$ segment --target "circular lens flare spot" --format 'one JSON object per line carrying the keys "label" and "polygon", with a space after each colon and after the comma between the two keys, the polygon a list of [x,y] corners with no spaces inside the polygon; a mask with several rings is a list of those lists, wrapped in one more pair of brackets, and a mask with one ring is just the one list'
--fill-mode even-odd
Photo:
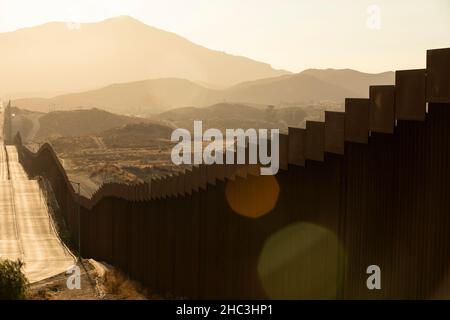
{"label": "circular lens flare spot", "polygon": [[258,264],[258,273],[262,284],[266,293],[270,299],[334,299],[339,298],[339,293],[342,283],[345,261],[344,250],[334,233],[322,227],[307,223],[299,223],[287,227],[275,233],[265,243]]}
{"label": "circular lens flare spot", "polygon": [[228,181],[225,192],[228,203],[234,212],[247,217],[256,218],[263,216],[273,210],[277,203],[280,190],[278,182],[274,176],[248,176],[246,179],[238,178],[234,181]]}

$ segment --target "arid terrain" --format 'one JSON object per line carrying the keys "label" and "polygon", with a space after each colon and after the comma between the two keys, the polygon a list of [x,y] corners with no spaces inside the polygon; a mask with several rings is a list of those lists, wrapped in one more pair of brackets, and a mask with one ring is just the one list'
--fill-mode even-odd
{"label": "arid terrain", "polygon": [[[89,196],[103,183],[112,181],[130,183],[146,181],[155,176],[163,176],[186,168],[172,165],[170,154],[174,143],[170,141],[171,132],[177,127],[192,130],[194,120],[203,120],[203,129],[217,128],[223,131],[228,128],[280,129],[281,133],[287,133],[289,127],[304,127],[307,120],[324,121],[324,110],[343,111],[344,99],[348,97],[363,98],[368,96],[368,85],[393,84],[394,72],[366,73],[350,69],[309,69],[296,73],[275,69],[265,63],[204,48],[174,34],[154,28],[129,17],[118,17],[100,22],[81,24],[79,30],[71,32],[64,23],[52,23],[0,34],[0,48],[8,48],[6,55],[21,65],[23,75],[1,84],[5,96],[11,98],[13,107],[13,133],[20,131],[23,141],[35,151],[44,143],[51,143],[72,181],[81,183],[82,194]],[[30,64],[26,53],[18,49],[26,42],[29,51],[35,51],[39,64]],[[5,79],[13,70],[6,64],[2,70]],[[70,73],[70,81],[62,81]],[[41,42],[30,41],[39,38]]]}
{"label": "arid terrain", "polygon": [[53,146],[72,181],[81,183],[81,190],[83,194],[88,196],[104,182],[117,181],[128,183],[142,182],[154,176],[164,175],[182,169],[173,167],[170,162],[170,152],[172,145],[169,138],[172,130],[169,126],[157,123],[148,119],[122,116],[96,109],[61,112],[54,112],[46,114],[31,112],[15,109],[13,120],[13,132],[20,131],[24,141],[30,149],[37,151],[43,143],[49,143]]}
{"label": "arid terrain", "polygon": [[[309,69],[296,73],[275,69],[265,63],[208,49],[197,45],[175,34],[151,27],[135,19],[123,16],[94,23],[81,24],[75,33],[67,29],[67,24],[57,22],[0,34],[0,48],[4,48],[7,56],[0,63],[5,81],[0,83],[3,97],[11,98],[13,109],[12,133],[20,132],[23,140],[30,149],[37,150],[44,142],[52,145],[72,181],[81,183],[81,193],[89,197],[102,183],[113,181],[131,183],[146,181],[156,176],[161,176],[186,169],[172,164],[170,154],[174,143],[169,140],[174,128],[193,129],[194,120],[203,120],[203,129],[217,128],[223,131],[228,128],[280,129],[281,133],[287,133],[289,127],[304,127],[307,120],[324,120],[324,110],[343,110],[344,97],[368,97],[368,85],[393,84],[394,72],[366,73],[350,69]],[[28,54],[21,49],[25,44],[40,62],[36,64],[28,59]],[[13,66],[4,63],[10,60],[20,64],[23,73],[18,77]],[[66,75],[70,75],[70,81],[66,81]]]}
{"label": "arid terrain", "polygon": [[68,275],[65,272],[60,274],[29,285],[27,292],[27,298],[35,300],[145,300],[147,299],[158,300],[163,298],[143,289],[138,283],[130,279],[112,266],[90,259],[82,259],[76,264],[80,269],[80,289],[76,290],[70,290],[67,286]]}
{"label": "arid terrain", "polygon": [[81,183],[81,193],[89,197],[103,182],[116,182],[133,183],[147,181],[153,177],[165,175],[186,169],[186,166],[173,166],[170,156],[174,143],[169,140],[174,128],[184,128],[193,131],[193,120],[203,120],[203,129],[217,128],[223,131],[228,128],[277,128],[286,133],[289,126],[304,127],[306,120],[321,120],[324,108],[342,110],[342,104],[329,102],[329,103],[312,105],[307,108],[297,107],[278,108],[273,106],[254,107],[243,104],[220,103],[204,108],[195,107],[179,108],[148,117],[124,116],[97,109],[88,109],[43,113],[13,108],[13,134],[20,131],[23,140],[29,148],[36,151],[44,143],[51,143],[72,181]]}

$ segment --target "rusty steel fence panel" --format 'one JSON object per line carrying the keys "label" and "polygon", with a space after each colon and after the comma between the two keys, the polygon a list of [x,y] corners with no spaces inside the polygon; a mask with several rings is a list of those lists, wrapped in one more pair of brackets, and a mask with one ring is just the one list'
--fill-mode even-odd
{"label": "rusty steel fence panel", "polygon": [[284,134],[280,134],[279,137],[279,164],[280,168],[284,170],[288,170],[288,166],[289,160],[288,162],[289,152],[289,139],[288,135]]}
{"label": "rusty steel fence panel", "polygon": [[395,121],[395,86],[370,86],[370,105],[369,110],[370,128],[371,132],[388,133],[392,134],[394,129]]}
{"label": "rusty steel fence panel", "polygon": [[293,164],[299,166],[304,166],[305,162],[305,150],[306,142],[305,133],[305,129],[299,128],[295,128],[289,127],[288,130],[289,143],[288,150],[289,154],[288,158],[289,164]]}
{"label": "rusty steel fence panel", "polygon": [[313,121],[306,121],[306,144],[305,153],[306,159],[318,161],[323,161],[324,157],[324,144],[325,136],[324,138],[325,130],[325,126],[323,122]]}
{"label": "rusty steel fence panel", "polygon": [[369,126],[369,99],[346,98],[345,101],[345,141],[357,143],[361,143],[365,144],[368,142]]}
{"label": "rusty steel fence panel", "polygon": [[420,69],[418,70],[406,70],[396,71],[396,84],[395,111],[397,120],[408,120],[423,121],[425,120],[426,106],[426,69]]}
{"label": "rusty steel fence panel", "polygon": [[325,111],[325,125],[324,148],[325,152],[328,152],[343,155],[344,153],[345,131],[345,113],[341,112],[331,112]]}
{"label": "rusty steel fence panel", "polygon": [[450,103],[450,48],[445,48],[443,49],[427,50],[427,102],[436,103]]}

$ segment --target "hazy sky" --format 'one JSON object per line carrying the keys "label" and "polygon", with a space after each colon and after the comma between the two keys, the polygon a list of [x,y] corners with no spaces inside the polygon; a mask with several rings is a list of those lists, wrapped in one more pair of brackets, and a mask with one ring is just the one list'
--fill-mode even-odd
{"label": "hazy sky", "polygon": [[51,21],[65,21],[92,22],[119,15],[130,15],[149,25],[179,34],[196,43],[209,48],[244,56],[269,63],[274,67],[297,72],[307,68],[351,68],[369,72],[377,72],[389,70],[425,67],[425,49],[450,46],[450,0],[424,0],[420,1],[404,0],[313,0],[143,0],[0,0],[0,32],[6,32]]}

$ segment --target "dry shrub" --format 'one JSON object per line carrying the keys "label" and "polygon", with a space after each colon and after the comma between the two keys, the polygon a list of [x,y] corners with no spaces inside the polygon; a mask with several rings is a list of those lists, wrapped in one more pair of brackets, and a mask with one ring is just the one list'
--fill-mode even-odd
{"label": "dry shrub", "polygon": [[26,277],[22,271],[24,264],[21,260],[14,261],[6,260],[0,260],[0,300],[21,300],[26,298],[26,287],[28,283]]}
{"label": "dry shrub", "polygon": [[142,286],[136,282],[130,279],[121,272],[115,269],[106,272],[103,278],[102,285],[104,292],[110,294],[116,295],[123,299],[136,300],[142,300],[146,299],[146,293]]}

